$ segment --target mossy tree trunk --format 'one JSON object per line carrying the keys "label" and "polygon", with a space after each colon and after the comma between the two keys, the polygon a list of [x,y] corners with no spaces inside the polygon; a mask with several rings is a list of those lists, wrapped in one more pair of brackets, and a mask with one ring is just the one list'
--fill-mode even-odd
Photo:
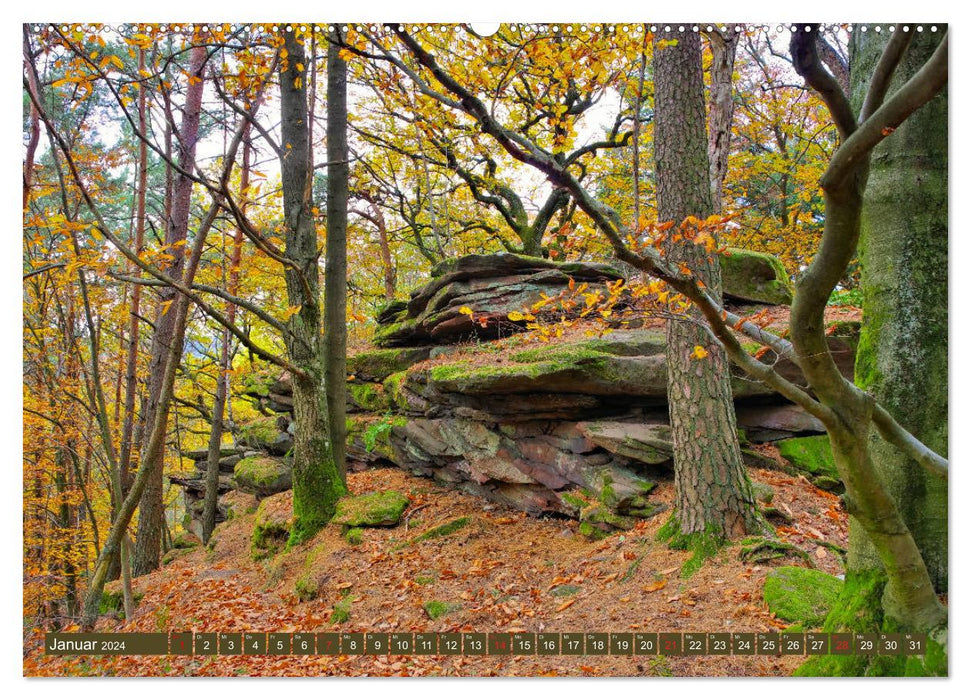
{"label": "mossy tree trunk", "polygon": [[312,536],[330,520],[334,513],[337,501],[347,490],[331,450],[326,397],[323,384],[325,355],[321,331],[320,283],[318,244],[313,213],[312,184],[312,156],[309,135],[310,118],[307,100],[307,58],[304,46],[305,36],[298,36],[296,28],[285,35],[286,60],[281,63],[281,132],[283,144],[281,162],[287,266],[284,273],[289,305],[298,309],[289,319],[286,340],[288,356],[292,365],[302,373],[292,377],[294,409],[293,484],[294,525],[291,531],[291,542],[300,542]]}
{"label": "mossy tree trunk", "polygon": [[[947,97],[946,89],[925,105],[874,150],[861,218],[861,252],[864,321],[857,361],[856,384],[869,392],[911,433],[942,456],[948,453],[948,207],[947,154],[948,150]],[[869,447],[878,471],[919,548],[937,592],[946,592],[948,578],[947,481],[931,474],[871,431]],[[871,75],[888,40],[877,33],[853,33],[853,96],[858,106],[868,85],[861,78]],[[940,43],[943,32],[922,32],[913,37],[890,89],[896,89],[919,70]],[[882,568],[864,530],[855,522],[851,526],[851,566],[857,569]]]}
{"label": "mossy tree trunk", "polygon": [[[668,400],[674,447],[676,503],[675,517],[680,524],[681,534],[708,533],[729,539],[758,529],[760,520],[741,459],[732,400],[729,364],[724,350],[702,326],[692,320],[669,319],[667,326]],[[697,33],[681,34],[673,45],[666,41],[670,37],[658,32],[654,40],[655,119],[655,150],[657,181],[657,204],[659,219],[680,224],[688,215],[705,219],[713,211],[706,128],[701,39]],[[669,262],[686,264],[717,299],[721,294],[720,264],[703,248],[686,241],[672,242],[670,237],[665,250]],[[703,348],[707,355],[698,358],[695,347]]]}
{"label": "mossy tree trunk", "polygon": [[[947,612],[938,600],[925,561],[885,480],[872,448],[871,421],[875,422],[884,436],[894,436],[898,450],[905,443],[912,447],[916,440],[900,440],[902,429],[872,395],[845,381],[827,350],[824,316],[826,302],[858,248],[864,199],[874,147],[902,124],[907,117],[939,93],[947,81],[946,43],[942,43],[899,90],[890,93],[891,80],[915,32],[904,33],[900,26],[870,66],[854,67],[850,74],[861,95],[859,116],[832,76],[823,70],[815,43],[815,31],[793,33],[791,49],[796,69],[827,102],[842,140],[821,181],[827,216],[820,250],[798,283],[791,315],[791,337],[804,374],[828,413],[824,419],[838,470],[846,487],[845,503],[857,529],[865,532],[874,555],[864,569],[856,568],[860,559],[852,555],[845,590],[826,623],[826,628],[876,631],[867,624],[893,631],[900,629],[931,633],[936,655],[946,658]],[[820,669],[826,672],[861,673],[864,668]],[[924,672],[941,672],[928,666]],[[928,280],[918,280],[921,289]]]}

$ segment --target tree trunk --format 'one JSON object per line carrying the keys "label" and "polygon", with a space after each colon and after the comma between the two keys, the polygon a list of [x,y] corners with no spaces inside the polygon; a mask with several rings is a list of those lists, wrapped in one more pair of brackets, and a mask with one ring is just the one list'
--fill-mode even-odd
{"label": "tree trunk", "polygon": [[[730,539],[756,530],[760,524],[748,479],[742,465],[731,394],[729,364],[723,349],[697,324],[687,320],[668,320],[667,329],[668,400],[674,447],[676,503],[675,519],[683,536],[700,532]],[[712,213],[700,35],[690,32],[678,35],[676,45],[660,43],[672,37],[656,33],[654,40],[655,114],[655,150],[657,181],[657,204],[659,220],[680,223],[690,215],[703,219]],[[721,294],[720,267],[704,248],[686,241],[666,243],[667,259],[685,264],[702,280],[717,299]],[[696,346],[706,350],[706,357],[694,356]]]}
{"label": "tree trunk", "polygon": [[[856,135],[877,128],[884,137],[889,133],[876,119],[893,119],[896,126],[907,116],[878,116],[892,111],[891,103],[913,109],[934,96],[935,86],[946,80],[946,56],[925,74],[927,81],[912,85],[904,96],[896,94],[884,102],[886,67],[903,41],[911,39],[898,32],[892,49],[866,66],[861,63],[850,72],[855,85],[864,94],[861,126],[845,96],[835,95],[832,86],[821,74],[814,48],[816,30],[793,33],[790,47],[796,69],[830,101],[830,108],[843,138],[822,181],[826,215],[820,251],[798,280],[790,320],[792,343],[806,379],[832,417],[825,421],[836,465],[846,487],[845,504],[855,526],[844,589],[824,625],[825,630],[869,632],[906,630],[929,633],[934,653],[915,661],[915,673],[947,673],[947,613],[937,597],[923,557],[883,479],[871,449],[871,420],[874,410],[874,397],[844,380],[827,349],[824,316],[826,302],[857,250],[860,238],[862,213],[872,154],[868,148],[851,159],[845,157]],[[877,664],[866,657],[823,657],[806,664],[809,673],[860,675],[864,673],[903,674],[903,665]],[[863,565],[858,555],[861,529],[865,533],[875,555]],[[925,280],[919,280],[922,293],[926,291]]]}
{"label": "tree trunk", "polygon": [[708,132],[708,146],[713,212],[721,212],[723,203],[723,187],[728,168],[728,158],[730,150],[734,107],[732,78],[739,33],[729,28],[723,33],[718,28],[708,34],[712,55],[710,72],[711,84],[709,95]]}
{"label": "tree trunk", "polygon": [[326,224],[325,309],[324,328],[326,352],[325,386],[327,395],[331,445],[334,461],[342,477],[346,474],[346,384],[347,380],[346,361],[347,328],[346,319],[347,297],[347,226],[349,165],[348,161],[346,88],[347,68],[345,61],[339,55],[339,45],[329,42],[327,53],[327,155],[328,167]]}
{"label": "tree trunk", "polygon": [[216,390],[213,404],[210,435],[207,458],[206,477],[202,523],[202,542],[207,545],[215,528],[218,502],[218,494],[222,436],[224,431],[223,420],[227,396],[230,339],[228,329],[223,329],[221,335],[221,351]]}
{"label": "tree trunk", "polygon": [[306,53],[295,31],[284,35],[288,58],[281,66],[281,134],[286,154],[281,159],[286,245],[286,256],[293,263],[285,268],[285,279],[289,305],[298,309],[289,319],[286,342],[289,360],[304,374],[292,377],[294,410],[293,483],[294,526],[291,532],[291,542],[298,543],[311,537],[328,522],[335,512],[337,501],[347,490],[331,451],[328,436],[327,404],[323,389],[324,349],[320,331],[319,276],[317,237],[313,219],[311,167],[306,86]]}
{"label": "tree trunk", "polygon": [[[151,440],[142,451],[141,463],[149,465],[149,479],[140,505],[132,574],[139,576],[157,569],[160,561],[160,541],[164,518],[163,481],[165,441],[154,444]],[[160,295],[160,305],[153,337],[148,384],[148,402],[144,412],[147,426],[160,421],[163,425],[167,423],[169,404],[161,401],[161,385],[165,381],[166,361],[173,343],[182,344],[182,334],[177,327],[175,302],[178,293],[175,289],[162,287]],[[203,89],[202,71],[207,54],[205,47],[197,46],[190,51],[189,68],[190,79],[187,89],[179,142],[179,164],[181,169],[190,172],[194,171],[195,153],[200,120]],[[172,209],[166,232],[166,244],[174,247],[169,251],[173,258],[167,270],[168,276],[181,280],[185,266],[184,245],[187,236],[193,180],[178,172],[173,190]]]}
{"label": "tree trunk", "polygon": [[[207,545],[215,528],[218,505],[219,467],[225,411],[229,392],[229,378],[228,373],[231,366],[231,356],[230,349],[231,339],[229,329],[222,329],[219,369],[212,413],[210,439],[208,447],[206,479],[202,520],[202,542]],[[240,206],[244,216],[247,208],[250,172],[251,146],[249,139],[249,128],[247,125],[244,135],[242,165],[240,181]],[[237,294],[243,234],[242,229],[238,227],[235,233],[230,262],[228,292],[233,295]],[[235,323],[236,305],[227,301],[226,317],[230,323]]]}
{"label": "tree trunk", "polygon": [[[940,455],[947,456],[948,438],[948,179],[947,168],[948,134],[946,89],[907,120],[874,151],[861,220],[861,251],[864,322],[857,357],[856,384],[873,395],[907,430]],[[870,440],[871,454],[881,476],[920,549],[937,592],[948,591],[948,521],[947,482],[927,472],[872,432]],[[920,69],[939,44],[944,31],[919,33],[913,38],[890,89],[895,90]],[[853,34],[853,88],[866,89],[857,78],[870,75],[887,41],[873,32]],[[851,553],[856,566],[871,568],[879,565],[864,533],[855,525]]]}

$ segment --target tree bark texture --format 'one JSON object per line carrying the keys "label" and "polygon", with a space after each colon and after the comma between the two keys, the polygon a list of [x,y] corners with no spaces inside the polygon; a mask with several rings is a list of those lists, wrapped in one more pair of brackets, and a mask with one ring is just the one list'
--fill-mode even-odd
{"label": "tree bark texture", "polygon": [[[861,253],[864,320],[857,359],[856,383],[882,404],[902,426],[941,456],[948,453],[948,128],[947,93],[946,89],[910,117],[873,152],[861,219]],[[937,592],[948,591],[948,514],[947,481],[925,470],[871,430],[869,441],[873,463],[919,548]],[[855,104],[861,104],[867,85],[861,78],[870,75],[888,41],[875,33],[853,33],[853,95]],[[915,34],[902,60],[889,90],[895,90],[920,69],[940,43],[944,31]],[[859,568],[879,567],[879,561],[866,533],[855,522],[851,525],[853,565]]]}
{"label": "tree bark texture", "polygon": [[334,461],[343,478],[346,473],[346,423],[347,269],[347,232],[349,177],[347,130],[347,64],[339,55],[339,46],[333,42],[328,44],[327,57],[327,157],[328,165],[326,218],[327,222],[325,278],[325,306],[324,329],[327,361],[325,375],[331,446]]}
{"label": "tree bark texture", "polygon": [[[683,534],[710,531],[729,538],[749,533],[757,526],[758,516],[738,444],[730,384],[730,368],[724,351],[696,322],[672,319],[667,322],[668,399],[674,446],[676,513]],[[690,215],[705,219],[712,211],[700,35],[693,32],[654,35],[655,121],[655,146],[658,219],[679,224]],[[701,247],[688,242],[668,241],[665,252],[669,260],[686,264],[718,298],[722,292],[719,263]],[[691,356],[697,345],[709,353],[703,359]],[[676,37],[676,45],[667,42]]]}

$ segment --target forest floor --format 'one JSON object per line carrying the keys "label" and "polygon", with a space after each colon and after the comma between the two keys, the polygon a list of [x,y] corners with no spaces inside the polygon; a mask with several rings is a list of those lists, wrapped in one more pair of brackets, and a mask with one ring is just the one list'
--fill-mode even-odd
{"label": "forest floor", "polygon": [[[388,467],[348,475],[352,493],[396,488],[412,501],[397,527],[365,530],[362,544],[351,546],[333,524],[305,544],[258,562],[250,556],[255,498],[238,504],[244,513],[219,526],[212,549],[199,546],[181,554],[158,571],[135,580],[135,591],[144,594],[131,621],[104,616],[96,631],[291,632],[305,631],[372,632],[678,632],[777,631],[789,625],[770,614],[762,598],[763,581],[772,567],[741,562],[739,544],[724,548],[686,580],[678,574],[689,553],[669,549],[654,537],[669,512],[642,521],[632,530],[594,543],[580,536],[573,520],[532,517]],[[671,656],[201,656],[50,657],[43,654],[43,633],[32,630],[25,637],[24,675],[33,676],[768,676],[790,675],[804,657],[734,656],[675,657]],[[847,520],[838,498],[813,487],[804,479],[772,470],[750,469],[751,476],[775,489],[773,505],[791,514],[792,522],[778,529],[778,537],[804,550],[817,568],[837,575],[844,571],[840,556],[818,542],[847,546]],[[470,524],[448,536],[401,546],[420,533],[466,515]],[[297,600],[296,580],[309,576],[319,584],[319,597],[306,603]],[[673,479],[659,483],[650,500],[670,506],[673,498]],[[430,600],[450,604],[455,610],[433,622],[422,606]],[[350,614],[345,623],[330,622],[337,604]],[[290,506],[288,493],[274,496],[274,507],[284,511]],[[806,565],[794,558],[772,563]]]}

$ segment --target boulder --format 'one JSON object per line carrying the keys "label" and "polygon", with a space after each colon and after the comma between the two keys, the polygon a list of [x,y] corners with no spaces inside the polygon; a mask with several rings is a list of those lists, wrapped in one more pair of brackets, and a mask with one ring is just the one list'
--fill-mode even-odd
{"label": "boulder", "polygon": [[797,437],[779,441],[775,443],[782,457],[786,459],[797,471],[805,475],[813,484],[822,489],[838,493],[842,492],[843,486],[838,473],[828,437],[824,434],[815,436]]}
{"label": "boulder", "polygon": [[271,454],[281,456],[287,454],[293,446],[292,436],[286,431],[290,421],[282,416],[261,416],[241,426],[238,431],[238,435],[240,442],[249,447],[267,452]]}
{"label": "boulder", "polygon": [[807,629],[820,628],[843,587],[843,581],[831,575],[818,570],[800,567],[786,566],[774,569],[766,577],[763,594],[764,599],[770,611],[778,617],[789,622],[800,623]]}
{"label": "boulder", "polygon": [[292,488],[292,468],[283,460],[265,456],[250,456],[241,460],[234,468],[234,477],[239,489],[243,491],[260,497],[264,497],[283,492]]}
{"label": "boulder", "polygon": [[780,260],[772,255],[730,247],[727,255],[720,257],[723,293],[727,299],[744,302],[750,302],[771,305],[791,304],[793,295],[793,286]]}
{"label": "boulder", "polygon": [[390,527],[398,524],[403,513],[410,503],[409,499],[399,492],[393,490],[372,492],[360,495],[343,497],[338,502],[333,522],[346,528],[379,527]]}

